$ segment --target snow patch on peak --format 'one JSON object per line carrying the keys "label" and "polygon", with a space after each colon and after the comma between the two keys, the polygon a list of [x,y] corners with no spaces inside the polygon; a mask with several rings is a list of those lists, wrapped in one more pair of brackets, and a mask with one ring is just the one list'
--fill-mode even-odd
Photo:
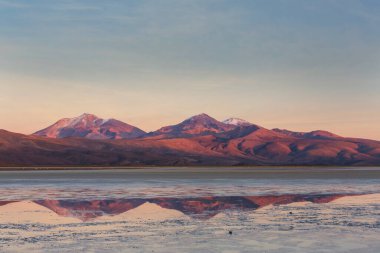
{"label": "snow patch on peak", "polygon": [[83,113],[83,114],[77,117],[70,119],[67,125],[73,127],[77,126],[79,124],[91,125],[96,125],[96,121],[101,120],[103,120],[94,115],[93,114]]}
{"label": "snow patch on peak", "polygon": [[107,119],[101,119],[100,125],[102,125],[114,119],[109,118]]}
{"label": "snow patch on peak", "polygon": [[122,139],[135,138],[146,133],[140,129],[118,120],[110,118],[111,119],[103,119],[96,116],[96,115],[85,113],[81,115],[73,118],[68,118],[62,119],[58,121],[54,124],[46,128],[36,132],[35,135],[43,136],[53,138],[79,137],[83,137],[93,139]]}
{"label": "snow patch on peak", "polygon": [[237,118],[230,118],[225,120],[224,119],[223,123],[226,124],[238,126],[248,126],[253,124],[245,120]]}
{"label": "snow patch on peak", "polygon": [[88,120],[87,119],[89,120],[98,119],[100,118],[96,116],[97,115],[86,113],[84,113],[79,116],[72,118],[75,119],[80,119],[80,120],[84,119]]}
{"label": "snow patch on peak", "polygon": [[190,117],[185,120],[185,121],[197,119],[206,118],[211,118],[210,116],[204,113],[200,113],[202,114],[198,114]]}

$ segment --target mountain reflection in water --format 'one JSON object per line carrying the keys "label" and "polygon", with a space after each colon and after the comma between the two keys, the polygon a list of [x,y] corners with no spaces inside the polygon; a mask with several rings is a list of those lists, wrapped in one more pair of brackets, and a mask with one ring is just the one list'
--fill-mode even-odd
{"label": "mountain reflection in water", "polygon": [[[140,198],[118,199],[92,200],[36,200],[32,202],[50,209],[61,216],[78,218],[83,221],[90,221],[102,216],[114,216],[134,209],[146,203],[154,204],[162,208],[176,210],[192,218],[199,219],[208,219],[222,212],[231,211],[246,211],[258,209],[270,205],[276,205],[289,204],[297,202],[327,203],[345,196],[352,196],[352,194],[309,194],[305,195],[299,194],[286,194],[288,195],[265,196],[219,196],[197,197],[171,198]],[[16,202],[18,201],[2,201],[0,206]]]}

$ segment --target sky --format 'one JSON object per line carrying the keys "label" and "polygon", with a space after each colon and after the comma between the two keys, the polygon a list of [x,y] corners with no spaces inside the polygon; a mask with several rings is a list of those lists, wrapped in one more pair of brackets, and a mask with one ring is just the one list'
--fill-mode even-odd
{"label": "sky", "polygon": [[314,1],[292,0],[65,0],[0,0],[0,129],[29,134],[52,124],[60,118],[77,116],[85,112],[104,118],[116,118],[150,132],[166,125],[175,124],[195,114],[206,113],[220,120],[232,117],[242,118],[267,128],[282,128],[298,131],[327,130],[343,136],[352,136],[380,140],[380,14],[380,0],[328,0]]}

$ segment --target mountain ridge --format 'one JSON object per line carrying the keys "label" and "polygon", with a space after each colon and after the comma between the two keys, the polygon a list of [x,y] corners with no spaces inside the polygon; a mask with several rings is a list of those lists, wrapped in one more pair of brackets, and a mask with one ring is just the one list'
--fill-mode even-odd
{"label": "mountain ridge", "polygon": [[144,134],[144,131],[136,127],[115,119],[104,119],[100,118],[93,114],[85,113],[77,117],[71,118],[64,118],[59,120],[53,124],[45,128],[34,133],[33,135],[35,135],[52,138],[82,137],[92,139],[129,139],[136,138]]}
{"label": "mountain ridge", "polygon": [[134,138],[95,138],[87,132],[86,126],[91,129],[109,124],[114,127],[115,120],[105,120],[90,114],[86,114],[81,117],[63,119],[64,125],[68,122],[78,127],[79,134],[60,138],[50,138],[43,135],[26,135],[14,133],[4,130],[0,130],[0,166],[231,166],[254,165],[322,165],[345,166],[380,165],[380,141],[355,138],[345,138],[326,131],[319,130],[308,132],[298,132],[276,129],[271,130],[251,123],[247,125],[238,125],[226,124],[215,119],[206,114],[195,115],[177,124],[161,128],[154,132],[143,134]]}
{"label": "mountain ridge", "polygon": [[146,137],[151,137],[170,138],[187,137],[219,133],[234,129],[235,126],[223,123],[215,119],[204,113],[202,113],[191,117],[177,124],[163,127],[155,131],[148,133]]}

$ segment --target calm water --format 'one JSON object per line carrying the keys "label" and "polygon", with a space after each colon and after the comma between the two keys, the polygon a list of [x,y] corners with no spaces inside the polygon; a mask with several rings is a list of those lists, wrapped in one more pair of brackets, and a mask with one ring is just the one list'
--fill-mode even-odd
{"label": "calm water", "polygon": [[380,250],[380,244],[377,238],[380,231],[380,168],[285,168],[173,168],[85,170],[29,171],[0,171],[0,252],[179,252],[295,252],[376,252]]}
{"label": "calm water", "polygon": [[290,193],[304,194],[309,193],[351,193],[355,194],[372,193],[380,193],[380,168],[298,168],[294,169],[284,168],[263,168],[257,169],[243,168],[211,168],[195,169],[189,168],[167,169],[154,168],[154,169],[105,170],[53,171],[0,171],[0,187],[1,193],[0,200],[44,199],[48,198],[63,199],[88,199],[138,197],[144,198],[155,197],[181,197],[215,195],[219,196],[248,195],[274,195]]}

